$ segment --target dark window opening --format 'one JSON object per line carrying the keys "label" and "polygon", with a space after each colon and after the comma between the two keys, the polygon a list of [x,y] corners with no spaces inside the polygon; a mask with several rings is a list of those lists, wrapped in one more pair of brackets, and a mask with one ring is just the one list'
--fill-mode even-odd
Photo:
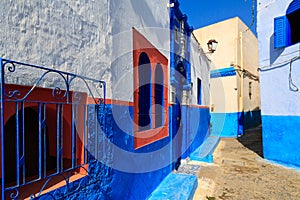
{"label": "dark window opening", "polygon": [[176,43],[177,42],[179,42],[179,32],[177,27],[175,25],[174,31],[174,35]]}
{"label": "dark window opening", "polygon": [[180,80],[180,84],[185,84],[187,80],[187,75],[185,67],[182,61],[180,61],[177,65],[176,70],[180,73],[176,73],[178,74],[176,75],[178,80]]}
{"label": "dark window opening", "polygon": [[150,129],[151,127],[150,109],[151,105],[151,69],[150,60],[147,54],[143,52],[143,53],[140,54],[139,60],[138,73],[139,84],[138,103],[138,121],[139,131],[142,131]]}
{"label": "dark window opening", "polygon": [[300,9],[299,9],[295,11],[290,14],[287,15],[288,20],[290,25],[291,35],[291,44],[295,44],[299,42],[300,42],[300,30],[299,26],[300,14]]}
{"label": "dark window opening", "polygon": [[290,4],[286,12],[286,15],[277,17],[274,20],[274,48],[280,48],[287,47],[289,46],[300,42],[300,31],[299,27],[300,13],[300,0],[295,0],[290,3]]}
{"label": "dark window opening", "polygon": [[249,99],[251,99],[252,95],[252,82],[249,82]]}
{"label": "dark window opening", "polygon": [[200,78],[197,78],[197,102],[200,106],[202,103],[202,83]]}
{"label": "dark window opening", "polygon": [[155,127],[159,127],[163,126],[163,113],[164,109],[163,100],[163,89],[164,89],[163,85],[164,83],[162,66],[159,64],[157,64],[155,71],[155,96],[154,94],[155,100]]}
{"label": "dark window opening", "polygon": [[[17,160],[17,134],[19,135],[18,143],[19,158],[25,162],[24,173],[22,167],[20,167],[19,172],[20,173],[18,177],[22,184],[23,179],[27,181],[37,178],[39,173],[39,150],[38,152],[39,146],[38,113],[34,109],[30,108],[24,108],[24,131],[22,126],[22,113],[20,110],[18,113],[18,117],[15,115],[10,118],[5,125],[4,131],[5,133],[4,139],[5,141],[5,178],[5,184],[10,185],[15,185],[17,180],[17,176],[16,172],[17,164],[16,166]],[[46,171],[53,170],[55,169],[55,160],[51,159],[49,155],[49,141],[47,127],[42,131],[41,139],[42,143],[41,142],[42,148],[47,150],[41,155],[40,154],[42,160],[46,159],[47,167],[45,165]],[[16,121],[18,118],[19,129],[19,133],[16,132]],[[24,139],[22,133],[24,132]],[[23,155],[23,159],[21,159]]]}

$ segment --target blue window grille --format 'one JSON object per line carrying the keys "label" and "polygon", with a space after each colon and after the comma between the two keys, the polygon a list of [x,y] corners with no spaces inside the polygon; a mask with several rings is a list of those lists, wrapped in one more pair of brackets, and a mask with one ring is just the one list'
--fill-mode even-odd
{"label": "blue window grille", "polygon": [[[0,110],[1,114],[0,118],[1,146],[1,199],[21,199],[25,197],[38,198],[42,195],[56,196],[50,192],[43,194],[44,190],[48,187],[49,183],[58,177],[62,177],[66,184],[66,188],[62,196],[69,192],[70,175],[71,176],[80,169],[86,171],[86,176],[89,176],[89,170],[86,166],[96,161],[96,156],[91,154],[91,145],[97,153],[99,148],[99,143],[95,142],[105,128],[105,122],[100,123],[99,110],[101,116],[104,115],[105,109],[106,83],[102,81],[70,73],[39,66],[18,62],[0,58],[0,72],[1,76],[0,81]],[[36,191],[31,191],[28,186],[39,183],[40,188]],[[20,73],[23,74],[26,72],[30,74],[23,82],[20,82]],[[94,100],[94,104],[87,104],[86,98],[88,97]],[[73,191],[80,189],[81,181]],[[10,118],[7,113],[13,113]],[[66,124],[66,117],[70,120]],[[44,94],[49,94],[46,99]],[[50,145],[52,140],[54,147]],[[75,87],[80,85],[81,89]],[[54,134],[50,136],[51,130]],[[90,113],[94,113],[91,118]],[[31,83],[27,82],[30,78]],[[69,152],[66,158],[66,152]],[[71,142],[67,145],[67,141]]]}

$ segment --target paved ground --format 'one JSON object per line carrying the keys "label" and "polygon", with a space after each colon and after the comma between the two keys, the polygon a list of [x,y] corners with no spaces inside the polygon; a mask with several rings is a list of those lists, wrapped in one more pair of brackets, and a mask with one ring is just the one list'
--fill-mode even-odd
{"label": "paved ground", "polygon": [[182,165],[178,172],[183,173],[196,174],[198,178],[198,187],[194,197],[195,200],[220,200],[232,199],[235,200],[265,199],[270,200],[300,200],[300,172],[293,169],[283,167],[269,162],[263,159],[260,155],[262,155],[261,144],[261,129],[257,129],[252,131],[248,131],[242,138],[236,139],[221,139],[219,144],[214,153],[214,164],[207,164],[192,161]]}

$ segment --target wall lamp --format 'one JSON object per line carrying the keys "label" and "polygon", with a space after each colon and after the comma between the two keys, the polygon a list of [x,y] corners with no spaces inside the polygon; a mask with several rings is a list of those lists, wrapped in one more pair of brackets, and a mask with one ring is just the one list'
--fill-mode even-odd
{"label": "wall lamp", "polygon": [[209,53],[214,53],[214,50],[215,52],[218,44],[218,42],[214,39],[210,39],[212,40],[209,40],[207,44],[208,46]]}

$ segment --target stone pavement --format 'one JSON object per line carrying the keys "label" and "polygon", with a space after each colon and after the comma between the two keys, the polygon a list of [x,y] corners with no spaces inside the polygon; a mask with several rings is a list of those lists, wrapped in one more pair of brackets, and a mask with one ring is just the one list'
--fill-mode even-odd
{"label": "stone pavement", "polygon": [[214,153],[214,163],[210,164],[201,162],[187,161],[180,167],[177,173],[194,174],[198,176],[198,187],[193,198],[196,200],[227,200],[225,199],[240,200],[262,199],[273,200],[300,200],[300,170],[283,167],[265,160],[261,157],[262,153],[261,138],[261,129],[255,129],[251,131],[247,131],[243,137],[237,139],[231,138],[222,138]]}

